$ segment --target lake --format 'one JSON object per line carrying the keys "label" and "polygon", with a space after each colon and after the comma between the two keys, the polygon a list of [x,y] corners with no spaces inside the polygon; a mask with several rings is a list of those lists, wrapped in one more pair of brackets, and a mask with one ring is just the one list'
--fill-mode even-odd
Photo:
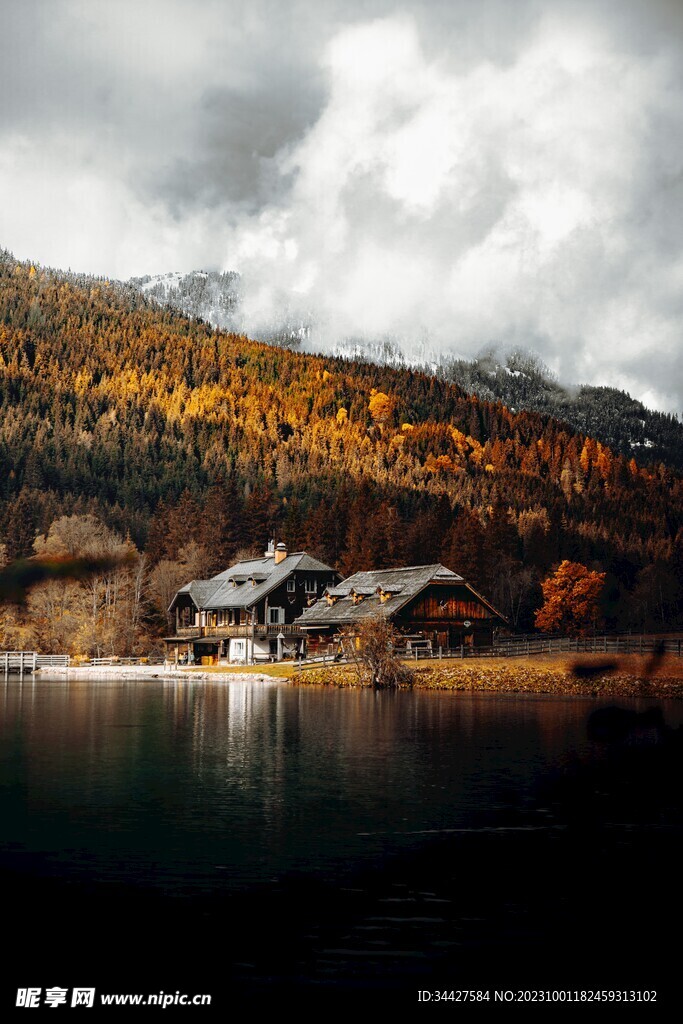
{"label": "lake", "polygon": [[12,677],[1,683],[0,852],[12,953],[4,981],[12,985],[95,984],[115,992],[184,990],[212,993],[214,1010],[234,1008],[237,1000],[318,1003],[416,1002],[418,991],[488,987],[634,988],[667,987],[663,925],[681,912],[677,878],[681,846],[679,779],[681,702],[619,701],[624,709],[662,708],[667,732],[637,727],[606,740],[589,738],[587,717],[607,702],[573,697],[349,690],[233,681],[64,682]]}

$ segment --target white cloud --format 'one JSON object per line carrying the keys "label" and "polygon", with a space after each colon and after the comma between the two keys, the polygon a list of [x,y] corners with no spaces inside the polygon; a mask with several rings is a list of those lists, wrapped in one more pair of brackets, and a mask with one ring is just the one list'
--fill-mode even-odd
{"label": "white cloud", "polygon": [[[271,213],[262,225],[250,221],[239,229],[242,255],[248,238],[249,257],[241,268],[258,283],[259,302],[267,304],[268,280],[274,281],[273,298],[307,283],[307,305],[317,310],[326,334],[367,332],[414,337],[426,328],[435,346],[471,353],[489,341],[513,341],[541,347],[545,358],[567,375],[591,370],[595,378],[608,383],[621,359],[665,342],[673,323],[658,314],[663,282],[652,295],[652,242],[643,231],[640,184],[656,175],[657,158],[647,143],[651,117],[667,87],[668,64],[617,52],[598,31],[564,29],[562,24],[548,18],[511,65],[496,65],[484,60],[459,71],[421,49],[416,23],[403,16],[346,28],[334,39],[322,60],[330,79],[326,106],[301,142],[281,157],[281,173],[296,172],[295,182],[277,217]],[[297,257],[283,266],[282,247],[295,242]]]}
{"label": "white cloud", "polygon": [[198,212],[181,223],[170,221],[163,203],[143,203],[127,186],[124,178],[106,173],[112,166],[106,154],[86,153],[73,137],[55,138],[42,143],[15,136],[0,151],[0,195],[5,198],[0,207],[0,238],[3,244],[22,258],[40,258],[41,264],[119,278],[147,272],[150,267],[174,267],[182,252],[182,270],[189,270],[206,262],[210,225],[208,217]]}

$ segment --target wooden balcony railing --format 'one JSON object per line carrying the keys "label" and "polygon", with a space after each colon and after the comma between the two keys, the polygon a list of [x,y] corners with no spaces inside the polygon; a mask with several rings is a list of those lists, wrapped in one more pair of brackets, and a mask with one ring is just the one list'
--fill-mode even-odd
{"label": "wooden balcony railing", "polygon": [[281,632],[285,636],[304,636],[305,634],[299,627],[292,623],[286,624],[255,624],[229,625],[177,627],[176,636],[189,639],[197,639],[205,637],[214,637],[221,639],[232,637],[250,637],[254,635],[258,637],[270,636],[275,637]]}

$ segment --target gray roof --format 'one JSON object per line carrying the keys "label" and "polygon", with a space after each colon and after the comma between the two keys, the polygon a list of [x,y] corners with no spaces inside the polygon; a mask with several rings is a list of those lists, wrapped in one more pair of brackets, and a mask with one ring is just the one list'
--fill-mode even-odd
{"label": "gray roof", "polygon": [[181,588],[177,594],[185,593],[189,594],[194,603],[200,608],[206,607],[206,602],[216,590],[216,583],[212,580],[193,580]]}
{"label": "gray roof", "polygon": [[[440,564],[356,573],[327,591],[338,598],[332,606],[323,598],[307,609],[294,621],[302,627],[351,624],[361,619],[381,614],[392,616],[431,583],[451,583],[467,585],[462,577]],[[368,595],[359,604],[354,604],[350,596],[352,592]],[[379,588],[392,595],[381,602],[377,592]]]}
{"label": "gray roof", "polygon": [[272,556],[238,562],[209,580],[194,580],[182,587],[175,596],[169,610],[174,607],[178,597],[187,593],[198,608],[209,610],[247,608],[257,603],[281,583],[294,571],[325,572],[334,577],[338,575],[334,569],[303,552],[294,552],[277,564]]}

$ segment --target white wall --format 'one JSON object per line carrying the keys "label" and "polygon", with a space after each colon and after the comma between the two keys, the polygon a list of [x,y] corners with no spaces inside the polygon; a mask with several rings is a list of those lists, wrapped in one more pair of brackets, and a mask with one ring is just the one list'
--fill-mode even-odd
{"label": "white wall", "polygon": [[[241,663],[245,664],[250,662],[252,657],[252,638],[230,638],[229,661],[233,663]],[[270,651],[269,639],[263,639],[255,638],[253,642],[254,655],[268,655]]]}

